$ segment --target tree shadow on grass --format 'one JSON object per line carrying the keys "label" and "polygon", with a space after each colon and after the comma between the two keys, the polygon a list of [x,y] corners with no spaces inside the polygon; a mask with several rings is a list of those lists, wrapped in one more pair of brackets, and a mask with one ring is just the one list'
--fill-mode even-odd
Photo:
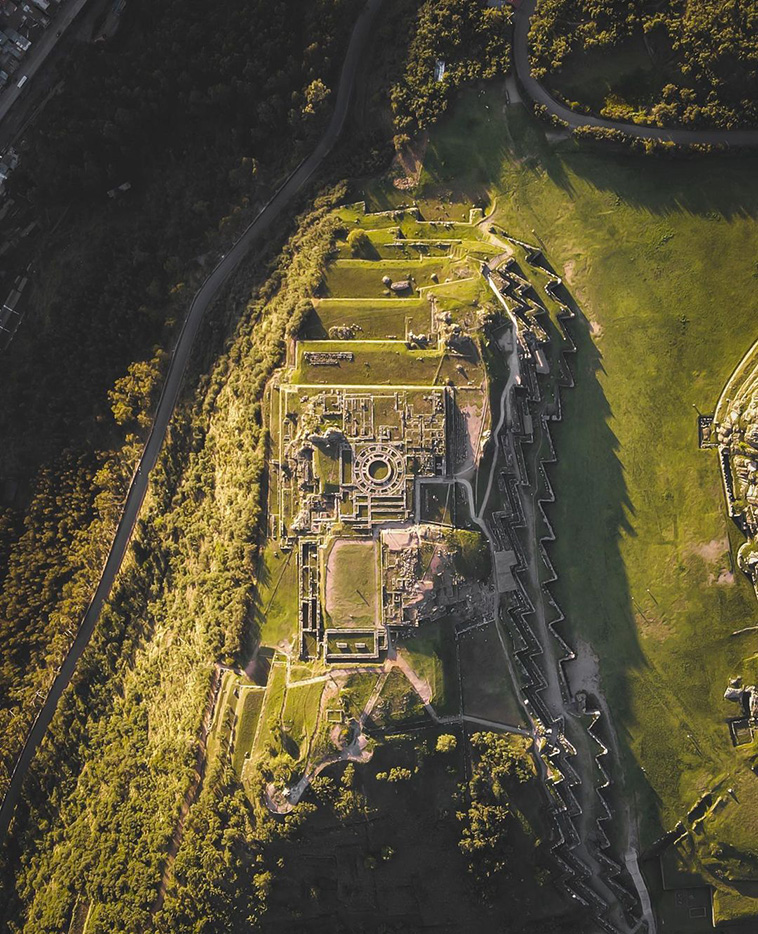
{"label": "tree shadow on grass", "polygon": [[[267,542],[267,520],[268,516],[269,476],[268,469],[262,472],[260,487],[260,500],[264,508],[255,533],[255,545],[257,549],[255,582],[253,587],[250,608],[247,614],[247,624],[244,628],[244,641],[241,654],[243,660],[255,658],[257,667],[257,657],[260,652],[260,639],[267,608],[264,604],[265,595],[269,593],[272,581],[270,572],[265,559],[265,549]],[[273,455],[272,441],[269,437],[266,441],[267,464],[269,464]],[[265,668],[265,677],[262,683],[266,683],[271,660]]]}
{"label": "tree shadow on grass", "polygon": [[517,162],[525,165],[535,172],[545,171],[555,184],[569,193],[573,191],[572,182],[561,157],[548,142],[545,135],[546,127],[520,107],[506,107],[504,89],[496,83],[485,88],[468,89],[460,94],[451,110],[434,130],[424,161],[424,169],[419,194],[424,197],[443,195],[457,203],[488,204],[491,192],[500,186],[502,165],[506,162]]}
{"label": "tree shadow on grass", "polygon": [[758,155],[743,154],[665,155],[651,156],[621,151],[614,147],[601,148],[596,144],[569,143],[563,148],[561,158],[567,168],[602,191],[612,191],[629,204],[662,216],[684,213],[727,220],[758,217]]}

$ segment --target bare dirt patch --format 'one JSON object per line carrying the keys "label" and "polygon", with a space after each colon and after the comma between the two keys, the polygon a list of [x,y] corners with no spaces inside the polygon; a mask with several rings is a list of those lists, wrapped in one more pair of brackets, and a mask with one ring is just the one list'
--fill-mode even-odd
{"label": "bare dirt patch", "polygon": [[479,461],[481,453],[481,438],[485,423],[486,414],[483,404],[470,404],[459,407],[465,432],[460,441],[460,446],[456,452],[456,471],[464,472],[475,466]]}
{"label": "bare dirt patch", "polygon": [[695,545],[690,545],[688,550],[693,554],[698,556],[708,563],[713,563],[720,559],[724,553],[729,551],[729,541],[725,538],[714,539],[709,542]]}
{"label": "bare dirt patch", "polygon": [[400,190],[407,190],[415,188],[418,184],[428,143],[428,136],[427,132],[423,132],[394,156],[391,169],[393,176],[393,186]]}
{"label": "bare dirt patch", "polygon": [[392,550],[402,550],[417,545],[418,541],[418,534],[415,525],[407,528],[394,528],[383,530],[383,539],[386,545]]}

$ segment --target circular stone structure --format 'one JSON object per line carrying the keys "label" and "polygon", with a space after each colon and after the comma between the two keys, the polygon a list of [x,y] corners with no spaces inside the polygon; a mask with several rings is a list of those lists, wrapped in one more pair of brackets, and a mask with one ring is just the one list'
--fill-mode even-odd
{"label": "circular stone structure", "polygon": [[405,479],[405,463],[402,453],[390,445],[377,443],[365,446],[357,453],[353,467],[353,478],[358,491],[375,495],[397,495],[402,491]]}

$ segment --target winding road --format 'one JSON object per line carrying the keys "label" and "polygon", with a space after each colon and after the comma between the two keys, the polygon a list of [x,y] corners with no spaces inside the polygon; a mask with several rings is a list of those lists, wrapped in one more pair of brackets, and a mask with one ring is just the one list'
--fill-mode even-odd
{"label": "winding road", "polygon": [[5,838],[30,764],[52,720],[59,700],[72,678],[76,665],[91,637],[103,606],[119,571],[148,486],[149,475],[156,462],[178,399],[186,366],[205,312],[215,299],[223,285],[245,257],[256,239],[269,230],[283,211],[303,188],[330,152],[344,127],[358,70],[375,20],[383,0],[368,0],[353,29],[340,78],[334,110],[326,131],[314,150],[291,174],[211,272],[193,298],[176,342],[150,433],[138,467],[132,479],[123,510],[99,583],[69,652],[34,723],[13,772],[9,787],[0,807],[0,844]]}
{"label": "winding road", "polygon": [[530,21],[537,4],[537,0],[523,0],[514,16],[513,60],[515,73],[526,94],[534,101],[545,105],[548,113],[565,121],[570,128],[592,126],[618,130],[637,138],[671,142],[682,145],[699,144],[724,145],[742,147],[758,147],[758,130],[734,130],[718,129],[708,130],[644,126],[580,114],[555,100],[533,75],[530,67],[528,36]]}

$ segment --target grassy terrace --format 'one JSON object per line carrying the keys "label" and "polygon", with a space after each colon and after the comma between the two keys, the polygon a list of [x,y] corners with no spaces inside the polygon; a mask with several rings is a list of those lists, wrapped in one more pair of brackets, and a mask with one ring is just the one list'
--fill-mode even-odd
{"label": "grassy terrace", "polygon": [[[483,98],[470,94],[431,138],[417,201],[430,214],[441,198],[497,197],[496,222],[514,236],[541,243],[587,314],[571,328],[580,351],[573,364],[578,386],[564,397],[564,421],[553,430],[560,461],[550,472],[559,500],[550,513],[559,540],[550,550],[561,580],[553,590],[567,616],[568,638],[589,641],[598,656],[603,687],[616,719],[628,799],[637,802],[644,845],[683,818],[704,791],[726,776],[741,805],[727,805],[705,821],[706,843],[728,842],[739,849],[754,849],[758,840],[758,783],[742,761],[756,750],[734,751],[723,719],[734,712],[721,699],[729,675],[747,673],[742,660],[758,651],[758,633],[732,637],[732,632],[755,623],[757,609],[753,590],[741,575],[731,576],[728,552],[739,538],[726,519],[715,453],[697,450],[696,411],[712,412],[725,381],[755,338],[758,237],[758,159],[712,156],[705,160],[673,161],[582,148],[569,141],[550,147],[541,128],[518,107],[502,111],[502,96],[494,91]],[[366,192],[375,209],[389,209],[397,196],[388,185],[376,184]]]}
{"label": "grassy terrace", "polygon": [[304,766],[310,749],[313,735],[317,727],[320,703],[324,687],[323,681],[294,686],[288,688],[281,720],[283,729],[287,732],[290,739],[297,745],[299,760]]}
{"label": "grassy terrace", "polygon": [[382,281],[388,275],[393,281],[410,280],[411,288],[401,295],[411,297],[417,294],[419,288],[435,284],[432,276],[436,275],[440,282],[471,276],[474,272],[464,261],[447,257],[407,258],[381,260],[344,259],[336,260],[329,268],[325,279],[324,294],[329,297],[370,298],[392,297],[392,293]]}
{"label": "grassy terrace", "polygon": [[[393,342],[341,341],[302,341],[297,344],[297,366],[290,380],[293,384],[422,386],[443,385],[447,379],[462,387],[479,386],[484,378],[483,368],[478,364],[465,364],[465,374],[456,369],[457,363],[448,355],[436,349],[409,350],[402,341]],[[315,365],[306,361],[302,355],[307,352],[329,353],[351,351],[355,358],[351,361],[340,361],[339,365],[331,366]]]}
{"label": "grassy terrace", "polygon": [[269,544],[262,553],[258,569],[259,587],[256,593],[256,617],[259,627],[261,643],[271,645],[289,641],[296,634],[298,617],[297,564],[295,552],[284,553]]}
{"label": "grassy terrace", "polygon": [[347,299],[323,299],[316,302],[315,309],[306,322],[302,335],[305,340],[322,340],[328,338],[330,328],[336,326],[348,326],[354,328],[356,337],[367,339],[404,339],[407,329],[417,333],[429,332],[431,319],[430,306],[426,299],[381,299],[365,300]]}
{"label": "grassy terrace", "polygon": [[237,723],[232,761],[233,767],[241,778],[244,763],[247,756],[251,751],[264,699],[264,691],[259,688],[247,688],[242,691],[240,700],[237,709]]}
{"label": "grassy terrace", "polygon": [[260,727],[257,732],[253,756],[259,759],[268,757],[271,749],[276,750],[279,746],[274,734],[280,725],[285,703],[287,691],[286,682],[286,664],[281,661],[276,661],[272,664],[260,716]]}

